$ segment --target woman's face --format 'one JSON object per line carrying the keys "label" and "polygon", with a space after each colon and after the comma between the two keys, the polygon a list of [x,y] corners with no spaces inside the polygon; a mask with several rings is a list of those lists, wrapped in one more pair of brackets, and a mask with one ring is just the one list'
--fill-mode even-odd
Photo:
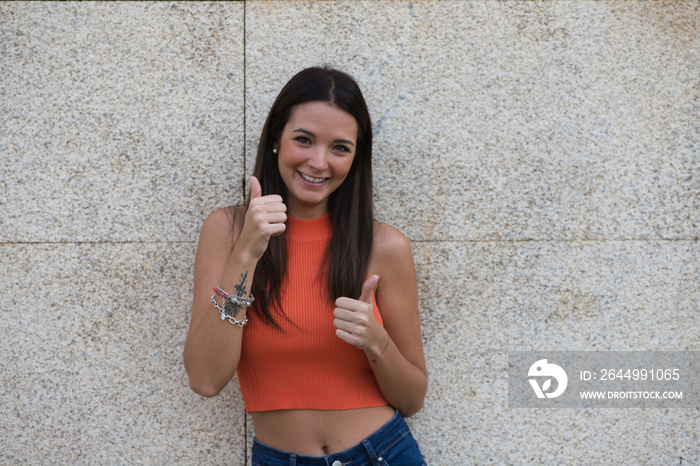
{"label": "woman's face", "polygon": [[329,195],[340,186],[347,176],[354,158],[356,149],[358,126],[354,117],[328,102],[315,101],[298,105],[293,109],[279,141],[278,168],[287,189],[287,202],[288,214],[297,218],[311,219],[319,217],[327,213]]}

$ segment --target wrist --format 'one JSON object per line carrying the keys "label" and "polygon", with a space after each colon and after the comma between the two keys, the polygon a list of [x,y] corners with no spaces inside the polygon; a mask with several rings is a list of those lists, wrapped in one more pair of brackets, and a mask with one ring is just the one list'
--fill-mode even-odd
{"label": "wrist", "polygon": [[260,257],[252,253],[249,248],[244,247],[243,245],[237,244],[232,251],[229,261],[239,264],[245,268],[255,268]]}
{"label": "wrist", "polygon": [[384,356],[387,351],[391,341],[389,334],[385,330],[385,336],[377,339],[377,340],[367,351],[369,356],[371,360],[375,361]]}

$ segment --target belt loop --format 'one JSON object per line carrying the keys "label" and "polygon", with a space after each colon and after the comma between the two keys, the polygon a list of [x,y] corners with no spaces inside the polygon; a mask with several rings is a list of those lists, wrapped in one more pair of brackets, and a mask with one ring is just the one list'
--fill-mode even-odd
{"label": "belt loop", "polygon": [[363,439],[362,444],[366,450],[369,457],[372,465],[379,466],[381,465],[377,459],[376,453],[375,452],[371,444],[368,439]]}
{"label": "belt loop", "polygon": [[297,455],[292,453],[289,458],[290,458],[290,466],[295,466],[296,464]]}

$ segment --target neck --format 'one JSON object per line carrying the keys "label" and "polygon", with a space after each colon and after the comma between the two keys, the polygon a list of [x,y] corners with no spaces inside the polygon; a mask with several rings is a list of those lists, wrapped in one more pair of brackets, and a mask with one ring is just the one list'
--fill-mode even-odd
{"label": "neck", "polygon": [[300,219],[315,219],[323,216],[328,213],[328,206],[326,201],[324,203],[312,206],[305,206],[293,203],[288,203],[287,205],[288,209],[287,214],[292,217]]}

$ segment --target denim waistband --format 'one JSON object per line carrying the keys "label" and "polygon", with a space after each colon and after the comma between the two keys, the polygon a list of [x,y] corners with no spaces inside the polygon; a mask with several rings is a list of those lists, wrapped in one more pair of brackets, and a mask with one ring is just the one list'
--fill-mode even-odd
{"label": "denim waistband", "polygon": [[279,450],[264,444],[254,439],[253,448],[255,452],[260,454],[276,464],[303,465],[333,466],[339,464],[343,465],[382,464],[381,454],[397,443],[410,432],[409,428],[403,417],[396,411],[393,418],[368,437],[347,450],[326,456],[305,456]]}

